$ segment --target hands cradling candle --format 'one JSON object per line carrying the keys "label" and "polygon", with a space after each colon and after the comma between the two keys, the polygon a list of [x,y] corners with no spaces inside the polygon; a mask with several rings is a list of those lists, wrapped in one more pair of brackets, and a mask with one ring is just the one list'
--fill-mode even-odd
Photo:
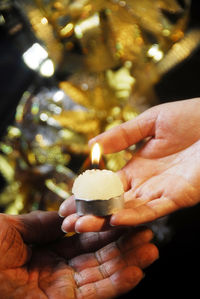
{"label": "hands cradling candle", "polygon": [[76,231],[80,232],[89,231],[98,231],[104,229],[108,226],[134,226],[151,221],[185,207],[189,207],[198,203],[200,199],[200,189],[199,185],[200,177],[200,99],[194,99],[164,104],[153,107],[147,110],[131,121],[122,124],[94,138],[91,143],[97,142],[101,144],[105,154],[120,151],[148,137],[147,141],[139,151],[135,154],[125,167],[118,172],[124,187],[125,208],[117,213],[111,216],[110,219],[91,215],[80,217],[76,214],[76,209],[73,197],[65,201],[60,207],[59,214],[65,217],[62,226],[63,230],[68,231]]}

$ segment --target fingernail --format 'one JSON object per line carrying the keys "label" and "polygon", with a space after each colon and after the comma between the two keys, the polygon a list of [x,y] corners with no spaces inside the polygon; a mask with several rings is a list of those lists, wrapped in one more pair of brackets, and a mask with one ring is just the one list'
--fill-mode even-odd
{"label": "fingernail", "polygon": [[116,227],[118,225],[112,224],[110,223],[111,228],[112,227]]}
{"label": "fingernail", "polygon": [[[112,217],[112,215],[109,223],[111,227],[116,227],[117,225],[116,226],[115,221],[113,221]],[[113,224],[113,222],[114,222],[114,223]]]}
{"label": "fingernail", "polygon": [[64,218],[64,217],[59,210],[58,213],[59,217]]}
{"label": "fingernail", "polygon": [[61,230],[65,233],[67,234],[67,231],[62,227],[61,226]]}
{"label": "fingernail", "polygon": [[58,213],[60,217],[64,217],[63,214],[64,207],[64,203],[62,203],[59,208]]}

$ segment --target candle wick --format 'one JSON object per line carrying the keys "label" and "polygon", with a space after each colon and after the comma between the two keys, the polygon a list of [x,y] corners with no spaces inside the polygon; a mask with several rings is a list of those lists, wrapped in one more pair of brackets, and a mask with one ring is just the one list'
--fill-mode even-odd
{"label": "candle wick", "polygon": [[99,169],[99,164],[97,163],[92,163],[91,165],[91,169]]}

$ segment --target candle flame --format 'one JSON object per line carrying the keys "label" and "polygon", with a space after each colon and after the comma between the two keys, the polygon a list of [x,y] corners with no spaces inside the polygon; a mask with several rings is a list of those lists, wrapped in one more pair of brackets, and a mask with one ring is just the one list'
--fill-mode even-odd
{"label": "candle flame", "polygon": [[101,149],[99,144],[97,143],[95,143],[92,148],[91,152],[91,156],[92,164],[99,164],[99,163],[101,156]]}

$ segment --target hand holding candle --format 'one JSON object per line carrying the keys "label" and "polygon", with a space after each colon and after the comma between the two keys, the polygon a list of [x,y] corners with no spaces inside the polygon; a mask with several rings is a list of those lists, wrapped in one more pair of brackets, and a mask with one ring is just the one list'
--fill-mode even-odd
{"label": "hand holding candle", "polygon": [[[200,195],[199,180],[200,182],[200,158],[199,154],[200,150],[200,100],[198,98],[188,100],[162,104],[145,111],[136,118],[107,131],[91,140],[91,143],[99,142],[103,148],[105,154],[121,151],[122,150],[145,139],[146,141],[140,150],[134,154],[131,160],[118,172],[124,184],[124,190],[125,208],[117,213],[111,216],[108,223],[114,226],[134,226],[148,222],[153,221],[158,218],[169,214],[179,209],[192,206],[199,203]],[[75,212],[75,206],[71,200],[63,205],[61,211],[63,216],[69,216],[64,220],[63,227],[66,229],[70,228],[79,231],[98,231],[105,227],[105,219],[99,217],[87,216],[76,218],[71,214]]]}

